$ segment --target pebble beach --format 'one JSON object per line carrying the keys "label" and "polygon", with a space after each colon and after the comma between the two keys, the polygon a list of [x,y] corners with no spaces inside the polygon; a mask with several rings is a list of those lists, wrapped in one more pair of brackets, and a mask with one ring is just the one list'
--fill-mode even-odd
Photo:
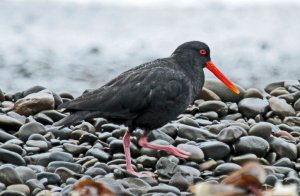
{"label": "pebble beach", "polygon": [[261,181],[263,189],[272,189],[277,182],[284,185],[293,184],[300,188],[299,172],[300,168],[300,82],[296,80],[280,81],[271,83],[265,86],[264,91],[253,88],[245,89],[237,84],[241,92],[239,95],[234,94],[221,83],[215,80],[207,80],[203,90],[193,104],[188,107],[185,113],[180,115],[177,119],[160,128],[149,133],[149,140],[153,143],[165,145],[171,144],[191,153],[190,157],[186,159],[179,158],[159,151],[139,147],[137,141],[143,135],[143,130],[138,129],[133,132],[131,139],[131,149],[134,167],[138,171],[151,171],[157,176],[136,177],[126,171],[123,148],[122,137],[126,130],[124,126],[110,123],[106,119],[98,118],[84,121],[67,128],[60,129],[52,124],[69,114],[56,108],[59,104],[74,99],[73,95],[67,92],[56,93],[42,86],[34,86],[23,91],[12,93],[0,92],[0,195],[28,196],[33,195],[42,196],[46,195],[65,196],[71,194],[75,184],[86,179],[90,179],[101,183],[118,195],[170,195],[193,195],[190,186],[200,182],[208,182],[216,185],[233,172],[239,170],[247,161],[256,161],[262,166],[267,175]]}

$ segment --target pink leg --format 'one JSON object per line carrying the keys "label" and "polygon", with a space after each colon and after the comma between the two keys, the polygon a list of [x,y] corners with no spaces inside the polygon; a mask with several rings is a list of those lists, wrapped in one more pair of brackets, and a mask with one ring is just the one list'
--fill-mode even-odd
{"label": "pink leg", "polygon": [[127,130],[124,135],[123,138],[123,144],[125,155],[126,163],[126,167],[127,171],[134,175],[139,176],[154,176],[156,175],[150,172],[141,172],[139,173],[134,171],[133,167],[132,166],[131,160],[130,145],[130,134],[129,130]]}
{"label": "pink leg", "polygon": [[153,149],[166,151],[167,153],[171,154],[184,158],[188,158],[190,154],[190,153],[180,149],[171,145],[160,145],[149,143],[146,136],[143,136],[139,141],[139,145],[143,147],[149,148]]}

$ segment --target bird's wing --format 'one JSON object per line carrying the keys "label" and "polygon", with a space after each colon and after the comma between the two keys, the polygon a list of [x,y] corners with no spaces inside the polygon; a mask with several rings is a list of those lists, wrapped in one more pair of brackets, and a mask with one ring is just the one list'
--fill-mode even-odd
{"label": "bird's wing", "polygon": [[175,103],[184,94],[188,95],[189,88],[187,84],[189,81],[183,73],[175,69],[162,65],[169,62],[158,61],[160,66],[152,67],[154,66],[141,66],[137,69],[132,70],[125,72],[97,90],[84,94],[74,100],[64,103],[58,108],[64,108],[77,111],[97,111],[102,113],[107,118],[116,116],[118,118],[132,119],[149,108],[149,107],[153,107],[153,103],[161,102],[162,103]]}

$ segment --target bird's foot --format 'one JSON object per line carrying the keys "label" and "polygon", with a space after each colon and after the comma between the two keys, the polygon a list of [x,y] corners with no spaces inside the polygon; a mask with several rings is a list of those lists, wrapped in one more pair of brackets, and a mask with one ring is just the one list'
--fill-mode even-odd
{"label": "bird's foot", "polygon": [[127,169],[127,173],[128,172],[133,175],[139,177],[156,177],[157,175],[155,173],[146,171],[138,172],[137,172],[132,169]]}
{"label": "bird's foot", "polygon": [[159,150],[161,150],[173,155],[175,155],[182,158],[188,158],[190,155],[190,153],[180,149],[171,145],[161,145],[150,143],[148,142],[147,137],[142,137],[139,141],[139,145],[143,147]]}

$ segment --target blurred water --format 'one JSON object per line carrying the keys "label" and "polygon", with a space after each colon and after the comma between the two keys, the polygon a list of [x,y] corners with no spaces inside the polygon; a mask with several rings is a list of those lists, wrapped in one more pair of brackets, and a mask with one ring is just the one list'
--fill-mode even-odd
{"label": "blurred water", "polygon": [[[0,0],[0,88],[8,93],[26,89],[34,85],[42,85],[56,91],[66,90],[78,95],[86,89],[99,87],[107,81],[125,70],[150,60],[169,56],[178,45],[186,41],[195,40],[205,41],[211,48],[213,60],[231,79],[245,87],[255,86],[261,88],[270,81],[290,79],[300,79],[300,22],[300,4],[295,1],[267,1],[263,3],[249,1],[245,0],[239,3],[230,0],[208,1],[141,1],[131,0],[113,1],[88,1],[76,0],[54,1],[22,1]],[[210,73],[206,72],[207,77],[214,77]]]}

